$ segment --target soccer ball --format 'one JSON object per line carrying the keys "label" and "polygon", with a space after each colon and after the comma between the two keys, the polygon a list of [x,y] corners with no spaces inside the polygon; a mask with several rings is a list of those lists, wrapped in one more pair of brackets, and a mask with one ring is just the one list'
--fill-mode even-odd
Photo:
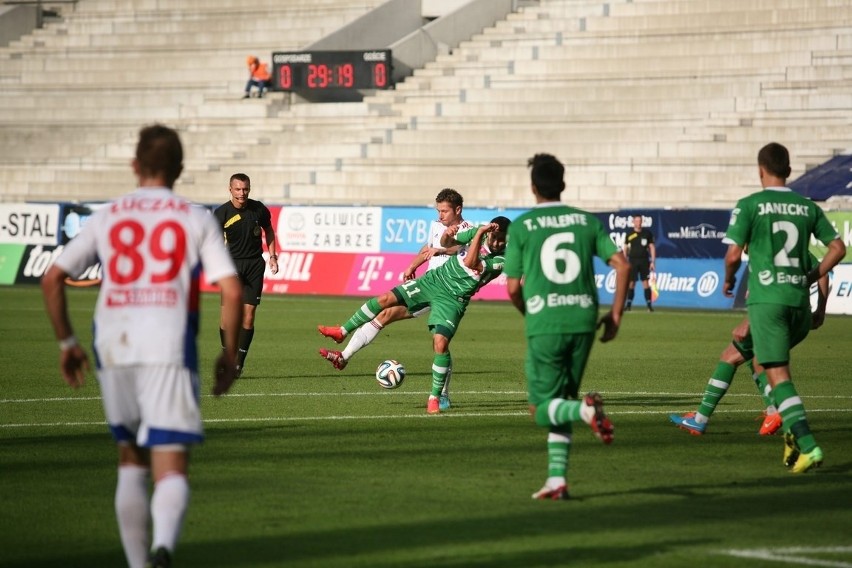
{"label": "soccer ball", "polygon": [[406,373],[405,368],[402,364],[395,360],[384,360],[378,367],[375,374],[377,380],[380,386],[386,389],[393,389],[399,387],[404,380]]}

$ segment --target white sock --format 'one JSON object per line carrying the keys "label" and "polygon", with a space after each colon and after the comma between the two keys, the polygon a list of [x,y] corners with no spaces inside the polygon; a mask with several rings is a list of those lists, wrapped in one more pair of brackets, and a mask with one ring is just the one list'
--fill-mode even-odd
{"label": "white sock", "polygon": [[[584,400],[582,400],[580,408],[580,416],[583,422],[590,425],[595,413],[594,406],[586,404]],[[559,399],[553,399],[556,400],[561,400]]]}
{"label": "white sock", "polygon": [[175,472],[167,475],[156,483],[151,502],[151,509],[154,533],[151,549],[156,550],[162,546],[173,553],[181,531],[184,516],[188,506],[190,491],[189,484],[186,476]]}
{"label": "white sock", "polygon": [[702,414],[698,412],[695,413],[694,419],[697,424],[705,424],[709,422],[709,417]]}
{"label": "white sock", "polygon": [[144,568],[147,561],[149,546],[149,507],[148,486],[149,472],[148,468],[132,465],[123,465],[118,468],[118,476],[115,497],[115,507],[121,540],[127,561],[130,568]]}
{"label": "white sock", "polygon": [[452,374],[452,369],[451,367],[447,369],[447,372],[442,390],[442,397],[449,397],[449,385]]}
{"label": "white sock", "polygon": [[353,332],[351,338],[342,352],[343,358],[348,361],[351,357],[361,349],[369,344],[376,338],[384,327],[375,318],[366,324],[361,326]]}

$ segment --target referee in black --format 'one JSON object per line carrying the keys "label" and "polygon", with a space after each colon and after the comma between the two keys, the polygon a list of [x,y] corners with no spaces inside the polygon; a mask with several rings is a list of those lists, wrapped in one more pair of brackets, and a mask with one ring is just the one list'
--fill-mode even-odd
{"label": "referee in black", "polygon": [[624,253],[628,260],[631,267],[630,281],[625,309],[630,312],[635,293],[635,284],[637,277],[641,279],[648,311],[653,313],[652,295],[649,283],[650,273],[655,270],[655,263],[656,253],[653,234],[646,228],[642,228],[642,215],[633,215],[633,230],[625,236]]}
{"label": "referee in black", "polygon": [[[261,298],[266,264],[263,257],[262,232],[269,252],[269,269],[272,274],[278,273],[278,258],[274,230],[272,226],[270,210],[261,202],[248,198],[251,189],[249,176],[243,173],[235,173],[230,177],[229,184],[230,199],[215,210],[214,215],[223,229],[225,241],[233,259],[243,286],[244,315],[239,337],[239,346],[237,365],[238,374],[242,373],[246,357],[254,335],[255,312]],[[220,321],[220,337],[224,338],[223,326]]]}

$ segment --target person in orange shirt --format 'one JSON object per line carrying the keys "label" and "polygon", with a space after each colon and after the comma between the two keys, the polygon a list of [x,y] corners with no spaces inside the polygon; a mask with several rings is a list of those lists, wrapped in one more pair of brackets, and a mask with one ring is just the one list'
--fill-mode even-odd
{"label": "person in orange shirt", "polygon": [[262,62],[254,55],[247,56],[247,64],[250,76],[245,88],[245,92],[243,98],[250,98],[252,86],[258,89],[257,97],[262,99],[265,88],[268,87],[271,76],[267,64]]}

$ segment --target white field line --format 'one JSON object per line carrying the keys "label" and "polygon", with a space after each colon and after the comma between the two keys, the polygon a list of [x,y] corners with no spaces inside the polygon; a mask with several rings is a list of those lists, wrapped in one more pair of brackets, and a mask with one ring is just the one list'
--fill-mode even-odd
{"label": "white field line", "polygon": [[[411,419],[439,419],[448,417],[455,418],[478,417],[529,417],[528,411],[516,411],[514,412],[474,412],[453,414],[449,413],[443,413],[439,416],[434,416],[419,412],[415,414],[385,415],[371,415],[363,416],[351,415],[298,417],[284,416],[249,418],[234,418],[204,419],[204,424],[209,424],[273,422],[304,422],[327,421],[362,420]],[[52,427],[87,426],[106,426],[106,421],[100,422],[68,422],[25,424],[12,424],[0,425],[1,428]]]}
{"label": "white field line", "polygon": [[[421,396],[428,395],[430,391],[392,391],[373,390],[354,392],[330,392],[236,393],[227,394],[223,398],[281,397],[318,397],[383,396]],[[704,394],[694,392],[606,391],[600,390],[601,394],[606,396],[643,397],[680,396],[695,397],[698,403]],[[17,399],[0,399],[0,404],[33,403],[64,402],[101,400],[99,395],[88,397],[60,397]],[[507,391],[469,391],[453,390],[453,394],[462,395],[491,395],[526,396],[527,392],[519,390]],[[844,395],[804,395],[806,401],[811,399],[852,400],[852,396]],[[742,397],[755,398],[757,394],[728,393],[725,398],[738,398]],[[203,398],[213,398],[208,394],[202,394]]]}
{"label": "white field line", "polygon": [[774,549],[747,549],[739,550],[735,549],[720,551],[721,554],[737,557],[803,565],[837,568],[852,568],[852,563],[841,561],[826,560],[810,557],[815,554],[852,554],[852,547],[793,547]]}
{"label": "white field line", "polygon": [[[306,422],[351,420],[355,421],[397,419],[432,419],[455,418],[498,417],[529,417],[529,413],[525,410],[505,412],[442,412],[438,417],[419,412],[415,414],[383,415],[366,415],[296,416],[275,416],[244,418],[229,418],[203,419],[204,424],[287,422]],[[0,424],[0,430],[19,428],[92,426],[105,425],[105,421],[94,421],[90,422],[59,422],[37,423],[20,423]],[[662,411],[621,411],[607,413],[612,416],[663,414],[670,413]],[[817,413],[843,413],[852,412],[852,409],[820,409],[818,410],[808,410],[808,414]],[[716,411],[716,414],[754,414],[754,410],[748,411]]]}
{"label": "white field line", "polygon": [[[438,416],[427,415],[423,412],[393,415],[342,415],[320,416],[275,416],[240,418],[204,418],[204,424],[283,422],[307,422],[352,420],[423,419],[495,417],[529,417],[528,410],[524,410],[496,412],[480,412],[450,411],[442,413]],[[91,426],[98,425],[105,425],[105,421],[90,421],[83,422],[14,423],[0,424],[0,430],[18,428]],[[621,410],[607,413],[613,416],[642,415],[665,415],[678,411],[648,410]],[[852,408],[836,408],[832,409],[810,409],[807,413],[845,413],[852,412]],[[714,414],[755,414],[756,410],[717,410]]]}

